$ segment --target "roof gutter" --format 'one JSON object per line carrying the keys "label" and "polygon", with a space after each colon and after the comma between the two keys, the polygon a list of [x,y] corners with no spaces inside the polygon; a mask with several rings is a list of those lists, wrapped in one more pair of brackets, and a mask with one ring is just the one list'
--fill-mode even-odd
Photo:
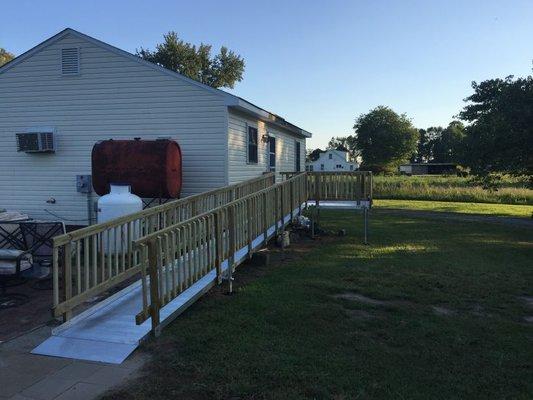
{"label": "roof gutter", "polygon": [[311,138],[312,134],[290,123],[278,116],[256,106],[236,96],[227,93],[226,100],[226,105],[231,108],[253,116],[263,121],[290,131],[306,138]]}

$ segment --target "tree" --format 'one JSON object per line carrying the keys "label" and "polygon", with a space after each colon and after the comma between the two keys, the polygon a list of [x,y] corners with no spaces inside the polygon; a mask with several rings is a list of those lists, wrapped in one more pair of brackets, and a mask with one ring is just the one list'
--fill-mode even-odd
{"label": "tree", "polygon": [[437,127],[430,127],[426,129],[419,129],[419,138],[416,155],[411,159],[415,162],[429,162],[433,160],[434,156],[434,147],[437,139],[442,135],[443,128],[439,126]]}
{"label": "tree", "polygon": [[405,114],[399,115],[388,107],[380,106],[365,114],[360,115],[356,121],[354,128],[356,135],[356,146],[361,153],[363,161],[363,168],[368,168],[378,170],[393,170],[401,163],[409,159],[417,150],[417,144],[419,137],[419,131],[415,128]]}
{"label": "tree", "polygon": [[0,66],[1,66],[15,58],[15,56],[11,53],[2,48],[0,48]]}
{"label": "tree", "polygon": [[320,154],[326,152],[318,148],[311,151],[308,151],[307,158],[307,160],[312,161],[317,161],[320,156]]}
{"label": "tree", "polygon": [[432,153],[432,161],[443,163],[459,163],[462,157],[462,150],[465,133],[465,126],[459,121],[452,121],[446,129],[440,131],[440,134],[433,140]]}
{"label": "tree", "polygon": [[332,137],[328,143],[327,149],[332,150],[336,150],[345,151],[349,153],[350,160],[354,161],[359,156],[359,152],[356,146],[356,139],[354,135],[350,135],[345,137]]}
{"label": "tree", "polygon": [[137,55],[144,59],[184,75],[190,78],[216,88],[223,87],[233,88],[236,82],[241,82],[245,65],[243,58],[225,47],[221,47],[220,52],[212,58],[211,53],[212,45],[200,44],[197,48],[196,46],[179,39],[175,32],[168,32],[164,37],[164,42],[156,45],[155,51],[148,50],[142,48],[137,51]]}
{"label": "tree", "polygon": [[533,175],[533,76],[515,79],[512,75],[502,79],[490,79],[480,83],[472,82],[474,93],[464,100],[468,103],[458,115],[461,119],[470,123],[465,130],[463,163],[472,169],[475,174],[502,173]]}

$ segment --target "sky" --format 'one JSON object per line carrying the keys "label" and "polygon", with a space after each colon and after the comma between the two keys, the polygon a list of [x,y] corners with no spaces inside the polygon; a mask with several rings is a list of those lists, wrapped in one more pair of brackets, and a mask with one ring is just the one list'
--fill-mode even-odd
{"label": "sky", "polygon": [[18,55],[65,28],[70,27],[132,53],[141,47],[153,48],[166,32],[173,30],[186,42],[212,44],[215,50],[224,45],[240,54],[246,61],[244,79],[229,91],[281,116],[313,134],[307,148],[325,147],[331,137],[352,134],[355,118],[379,105],[389,106],[399,113],[406,113],[417,128],[448,124],[464,105],[463,99],[472,93],[471,82],[510,75],[521,76],[531,75],[533,56],[533,0],[517,1],[492,0],[476,1],[399,0],[339,1],[292,0],[276,1],[200,1],[90,1],[34,1],[19,0],[3,2],[0,29],[0,46]]}

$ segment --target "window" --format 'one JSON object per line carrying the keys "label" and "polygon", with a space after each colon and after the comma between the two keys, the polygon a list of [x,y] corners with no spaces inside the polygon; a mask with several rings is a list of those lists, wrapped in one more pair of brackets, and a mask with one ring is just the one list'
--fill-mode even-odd
{"label": "window", "polygon": [[324,164],[321,164],[320,167],[320,168],[323,172],[324,168]]}
{"label": "window", "polygon": [[353,165],[350,165],[350,170],[353,171],[354,167]]}
{"label": "window", "polygon": [[248,152],[247,156],[248,160],[248,163],[253,163],[257,164],[258,162],[258,132],[257,128],[252,127],[248,127]]}
{"label": "window", "polygon": [[300,156],[301,156],[300,149],[300,142],[296,141],[295,142],[295,171],[298,172],[299,172],[301,167]]}
{"label": "window", "polygon": [[314,166],[313,165],[309,165],[309,171],[312,172],[313,172],[314,168]]}
{"label": "window", "polygon": [[342,165],[341,164],[337,164],[336,167],[336,169],[343,169]]}
{"label": "window", "polygon": [[330,152],[329,157],[329,159],[332,159],[332,155]]}
{"label": "window", "polygon": [[275,172],[276,166],[276,138],[274,137],[269,137],[268,151],[269,167],[269,171],[271,172]]}

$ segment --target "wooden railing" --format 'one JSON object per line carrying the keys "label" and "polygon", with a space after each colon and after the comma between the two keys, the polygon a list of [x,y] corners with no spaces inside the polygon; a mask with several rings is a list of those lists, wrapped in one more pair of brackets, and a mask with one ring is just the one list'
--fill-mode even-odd
{"label": "wooden railing", "polygon": [[307,199],[307,173],[301,173],[282,182],[187,220],[153,233],[134,241],[141,254],[142,300],[143,308],[136,318],[138,325],[151,317],[152,329],[156,334],[160,328],[160,312],[161,308],[208,274],[212,275],[211,283],[220,282],[224,273],[230,280],[235,267],[244,259],[251,256],[255,248],[260,246],[289,222],[295,214],[301,212],[302,206]]}
{"label": "wooden railing", "polygon": [[[307,172],[307,188],[309,195],[309,200],[313,200],[318,201],[322,200],[327,201],[336,201],[340,200],[353,201],[353,200],[360,201],[368,200],[372,199],[372,173],[369,171],[356,171],[352,172]],[[294,172],[282,172],[281,174],[283,179],[287,179],[295,174]]]}
{"label": "wooden railing", "polygon": [[54,238],[53,259],[53,311],[55,316],[63,315],[64,320],[70,319],[73,308],[89,299],[130,278],[139,272],[142,258],[137,248],[132,245],[134,240],[190,219],[246,196],[272,186],[274,182],[274,174],[266,174],[260,177],[222,188],[177,200],[103,223],[94,225]]}

